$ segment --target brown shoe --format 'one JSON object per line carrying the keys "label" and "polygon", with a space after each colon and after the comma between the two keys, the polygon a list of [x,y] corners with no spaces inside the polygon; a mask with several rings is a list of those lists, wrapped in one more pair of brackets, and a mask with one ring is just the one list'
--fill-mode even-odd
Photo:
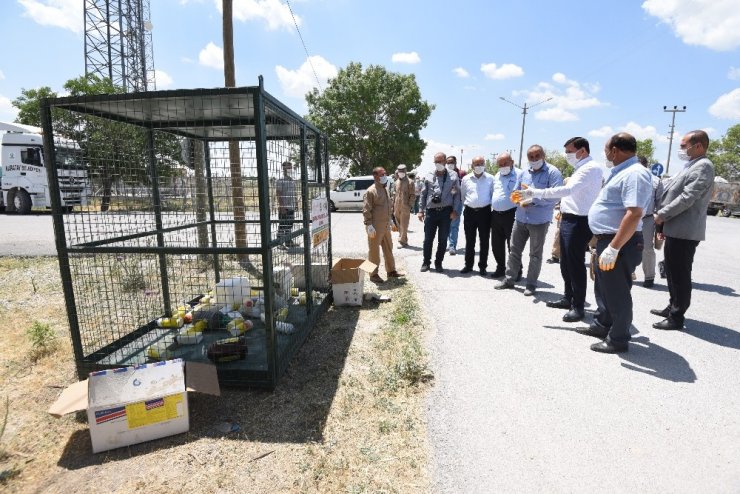
{"label": "brown shoe", "polygon": [[390,278],[398,278],[403,277],[406,275],[393,270],[392,272],[387,273],[387,276]]}
{"label": "brown shoe", "polygon": [[386,281],[382,279],[379,275],[375,274],[370,277],[370,281],[378,284],[383,282]]}

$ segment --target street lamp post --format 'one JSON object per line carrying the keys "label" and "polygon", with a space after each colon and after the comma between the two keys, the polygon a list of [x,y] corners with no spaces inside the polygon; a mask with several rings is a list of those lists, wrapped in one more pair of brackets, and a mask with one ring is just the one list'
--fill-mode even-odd
{"label": "street lamp post", "polygon": [[522,125],[520,142],[519,155],[519,167],[522,168],[522,161],[523,145],[524,133],[527,110],[539,105],[547,102],[553,99],[552,97],[548,98],[537,103],[533,105],[528,106],[526,102],[521,106],[503,97],[498,97],[502,100],[522,110]]}

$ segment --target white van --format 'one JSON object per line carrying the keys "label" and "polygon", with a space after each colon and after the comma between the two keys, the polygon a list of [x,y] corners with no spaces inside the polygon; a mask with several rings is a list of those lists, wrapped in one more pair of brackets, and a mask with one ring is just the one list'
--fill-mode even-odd
{"label": "white van", "polygon": [[[365,176],[351,177],[340,183],[334,190],[330,191],[329,207],[332,212],[339,209],[350,210],[362,210],[363,206],[365,191],[374,183],[374,179],[372,175]],[[386,189],[392,194],[393,182],[393,177],[389,175],[389,182]]]}

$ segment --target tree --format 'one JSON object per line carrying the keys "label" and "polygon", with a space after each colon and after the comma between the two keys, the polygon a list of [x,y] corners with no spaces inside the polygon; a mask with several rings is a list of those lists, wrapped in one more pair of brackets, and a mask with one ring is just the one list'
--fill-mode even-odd
{"label": "tree", "polygon": [[728,129],[726,134],[722,138],[711,141],[707,155],[713,163],[715,167],[715,174],[724,178],[729,181],[740,181],[740,124],[736,124]]}
{"label": "tree", "polygon": [[570,177],[574,171],[574,167],[569,164],[566,159],[565,156],[558,151],[554,150],[550,151],[546,151],[546,162],[551,164],[558,168],[564,177]]}
{"label": "tree", "polygon": [[655,151],[652,139],[645,139],[643,140],[637,140],[637,155],[646,157],[648,162],[650,164],[655,163],[654,156],[654,151]]}
{"label": "tree", "polygon": [[57,93],[53,91],[47,86],[43,86],[36,89],[28,89],[22,88],[20,96],[13,100],[12,105],[19,110],[15,122],[26,125],[41,127],[40,112],[40,100],[43,98],[53,98],[57,97]]}
{"label": "tree", "polygon": [[352,62],[331,81],[322,94],[315,88],[306,95],[309,112],[307,119],[311,121],[329,136],[330,154],[350,168],[351,175],[369,174],[375,166],[391,168],[401,163],[418,165],[427,143],[419,137],[420,130],[424,128],[435,106],[421,99],[421,94],[414,76],[388,72],[383,66],[371,65],[364,71],[361,63]]}

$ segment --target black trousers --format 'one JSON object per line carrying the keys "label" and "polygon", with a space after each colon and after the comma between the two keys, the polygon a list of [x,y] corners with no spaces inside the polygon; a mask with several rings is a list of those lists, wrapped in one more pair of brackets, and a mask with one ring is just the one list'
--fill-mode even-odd
{"label": "black trousers", "polygon": [[496,271],[504,271],[506,268],[506,252],[510,250],[510,241],[515,219],[516,207],[502,212],[491,210],[491,248],[496,264]]}
{"label": "black trousers", "polygon": [[[632,279],[632,274],[637,266],[641,263],[644,243],[642,232],[636,232],[620,250],[614,268],[608,271],[602,271],[595,263],[595,283],[594,287],[597,306],[595,321],[603,327],[609,329],[607,340],[619,343],[625,343],[631,339],[630,329],[633,318],[633,304],[631,295]],[[596,251],[599,257],[615,235],[599,235],[597,239]]]}
{"label": "black trousers", "polygon": [[451,221],[450,215],[452,211],[452,206],[441,208],[427,208],[425,212],[424,221],[424,229],[425,237],[423,247],[423,265],[429,265],[431,260],[432,248],[435,236],[437,234],[437,247],[435,259],[435,266],[441,266],[447,249],[447,243],[450,229]]}
{"label": "black trousers", "polygon": [[491,210],[490,205],[475,209],[465,205],[464,212],[464,229],[466,242],[465,249],[465,266],[472,268],[474,262],[476,242],[476,236],[478,236],[480,241],[480,246],[479,261],[478,265],[480,269],[486,269],[487,265],[489,246],[488,247],[491,227]]}
{"label": "black trousers", "polygon": [[286,242],[292,243],[292,240],[290,238],[292,233],[295,216],[295,209],[285,209],[284,212],[279,212],[278,219],[279,217],[279,222],[277,238],[280,242]]}
{"label": "black trousers", "polygon": [[670,297],[669,306],[669,319],[678,325],[684,325],[684,316],[690,305],[692,288],[692,267],[696,249],[699,241],[675,238],[666,236],[664,245],[665,269]]}
{"label": "black trousers", "polygon": [[585,254],[592,236],[588,223],[588,217],[562,213],[560,223],[560,265],[561,275],[564,281],[564,297],[571,302],[571,307],[583,313],[587,289],[587,270],[585,264]]}

